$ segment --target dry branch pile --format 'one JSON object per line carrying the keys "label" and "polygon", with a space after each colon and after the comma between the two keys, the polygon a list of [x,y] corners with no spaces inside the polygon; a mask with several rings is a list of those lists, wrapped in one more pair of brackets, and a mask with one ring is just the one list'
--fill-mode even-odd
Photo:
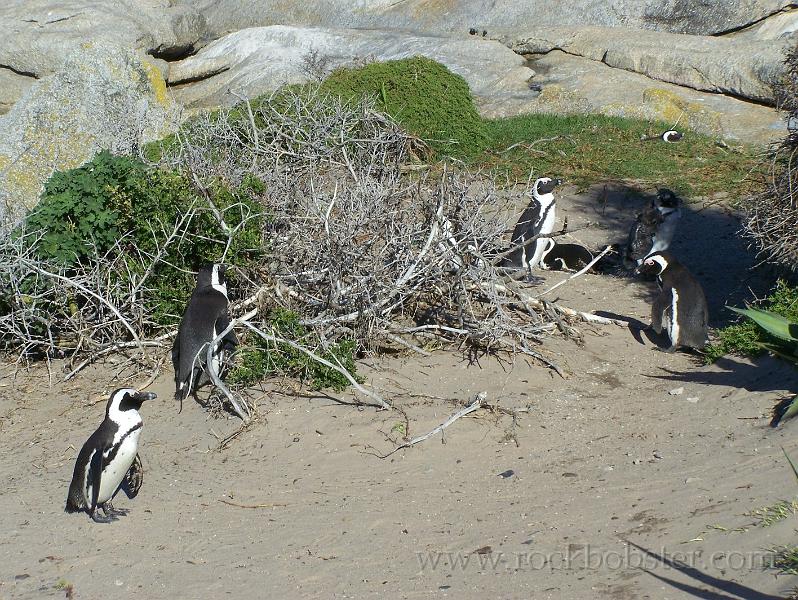
{"label": "dry branch pile", "polygon": [[784,140],[774,148],[771,157],[770,173],[765,190],[752,198],[745,224],[745,232],[754,242],[766,259],[794,271],[798,271],[798,165],[795,160],[798,149],[798,47],[794,47],[787,55],[785,62],[786,68],[783,78],[776,86],[775,91],[779,107],[788,112],[788,133]]}
{"label": "dry branch pile", "polygon": [[254,285],[244,306],[252,305],[256,296],[264,312],[275,304],[299,314],[302,324],[314,331],[318,349],[341,339],[355,339],[363,350],[397,344],[420,350],[418,338],[433,336],[468,342],[473,350],[511,349],[540,357],[530,346],[555,327],[562,313],[539,302],[534,307],[521,301],[520,286],[494,266],[494,257],[507,247],[505,233],[526,199],[497,193],[491,177],[444,165],[431,168],[418,162],[425,153],[424,145],[374,109],[369,100],[353,104],[313,94],[283,92],[269,100],[242,103],[235,109],[192,121],[166,153],[161,164],[189,173],[205,194],[218,178],[235,185],[249,175],[264,182],[266,191],[260,199],[266,217],[262,240],[270,256],[256,273],[247,274]]}
{"label": "dry branch pile", "polygon": [[[0,311],[0,335],[17,339],[21,357],[34,348],[65,348],[51,339],[56,336],[73,340],[66,347],[83,361],[123,347],[137,349],[143,356],[145,345],[161,345],[172,332],[154,327],[141,307],[153,266],[164,259],[166,249],[188,233],[195,210],[214,214],[223,251],[218,261],[230,260],[234,240],[246,223],[257,218],[265,257],[236,271],[234,316],[248,313],[235,322],[247,335],[275,339],[266,317],[277,306],[292,311],[309,334],[292,342],[317,360],[337,341],[352,340],[361,352],[399,346],[423,353],[428,337],[464,344],[468,352],[521,351],[554,366],[532,347],[547,333],[557,330],[575,337],[580,334],[568,323],[574,319],[601,320],[527,295],[522,285],[496,266],[520,207],[528,202],[525,192],[503,193],[496,190],[492,177],[443,164],[425,165],[426,146],[374,109],[372,102],[346,103],[311,92],[282,91],[271,98],[196,117],[163,144],[157,168],[179,172],[196,187],[197,204],[171,224],[159,224],[159,251],[144,255],[121,241],[89,265],[68,271],[37,259],[18,235],[3,238],[1,278],[5,286],[39,277],[47,283],[33,286],[39,297],[19,288],[3,295],[15,304]],[[260,182],[239,205],[222,204],[219,190],[233,189],[252,179]],[[234,227],[225,218],[237,205],[241,209]],[[235,408],[236,400],[223,391]],[[247,407],[237,411],[247,417]],[[331,366],[345,373],[341,364]]]}

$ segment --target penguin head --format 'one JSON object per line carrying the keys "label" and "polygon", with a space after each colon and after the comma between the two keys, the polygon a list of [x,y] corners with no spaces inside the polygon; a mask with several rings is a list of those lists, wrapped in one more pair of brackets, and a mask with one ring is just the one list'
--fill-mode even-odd
{"label": "penguin head", "polygon": [[554,179],[547,177],[536,179],[533,189],[533,195],[536,199],[541,200],[545,196],[552,194],[554,189],[559,185],[562,184],[562,180],[558,179]]}
{"label": "penguin head", "polygon": [[114,391],[110,396],[107,406],[106,413],[106,417],[116,418],[113,420],[118,420],[118,416],[123,415],[131,410],[137,413],[144,401],[155,399],[158,396],[152,392],[140,392],[131,388],[121,388]]}
{"label": "penguin head", "polygon": [[635,273],[639,275],[640,274],[659,276],[667,269],[672,261],[672,258],[670,254],[666,252],[654,252],[645,257],[640,265],[635,269]]}
{"label": "penguin head", "polygon": [[680,204],[680,200],[672,190],[665,188],[658,189],[656,197],[653,202],[654,207],[662,211],[667,212],[678,209]]}
{"label": "penguin head", "polygon": [[225,274],[225,265],[218,263],[205,265],[200,268],[197,277],[197,288],[206,288],[210,287],[222,293],[227,297],[227,290]]}

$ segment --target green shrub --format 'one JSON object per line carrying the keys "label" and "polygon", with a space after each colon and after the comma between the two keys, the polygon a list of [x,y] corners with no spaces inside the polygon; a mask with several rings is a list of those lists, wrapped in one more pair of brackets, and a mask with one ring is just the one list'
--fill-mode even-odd
{"label": "green shrub", "polygon": [[[338,372],[313,360],[306,354],[283,343],[275,343],[258,337],[254,346],[242,350],[238,355],[235,367],[230,374],[229,380],[234,383],[249,385],[262,380],[269,376],[280,375],[295,377],[303,381],[309,381],[311,388],[315,390],[331,388],[337,391],[343,390],[349,386],[349,381]],[[266,323],[273,329],[275,335],[301,344],[303,339],[308,338],[308,331],[300,322],[296,313],[278,307],[270,313]],[[355,354],[356,346],[354,340],[344,340],[332,345],[324,352],[317,352],[321,357],[334,364],[339,364],[359,381],[362,379],[356,374]]]}
{"label": "green shrub", "polygon": [[[177,173],[151,167],[131,157],[117,156],[103,150],[90,162],[76,169],[55,173],[47,183],[39,205],[27,218],[25,226],[27,232],[42,232],[35,250],[40,257],[68,266],[94,260],[96,255],[106,253],[121,238],[121,250],[126,254],[129,273],[134,276],[143,276],[147,264],[160,252],[160,257],[147,282],[148,293],[144,297],[151,320],[160,325],[175,325],[181,314],[195,281],[190,271],[196,271],[201,265],[220,260],[226,246],[226,238],[206,202],[197,195],[185,177]],[[262,182],[248,178],[235,190],[217,180],[209,192],[229,227],[236,228],[247,215],[261,213],[256,198],[263,190]],[[230,247],[225,262],[232,265],[248,265],[262,252],[260,238],[260,218],[254,218],[241,228]],[[169,235],[183,216],[194,209],[195,213],[178,228],[179,234],[161,251]],[[118,276],[127,278],[128,274],[119,272]]]}
{"label": "green shrub", "polygon": [[339,69],[330,74],[321,84],[321,91],[347,99],[358,98],[363,95],[375,96],[377,108],[391,116],[408,131],[426,140],[435,151],[458,157],[474,157],[486,147],[487,139],[484,123],[476,110],[468,85],[462,77],[451,72],[443,65],[428,58],[419,56],[411,58],[370,64],[356,69]]}
{"label": "green shrub", "polygon": [[[765,351],[761,344],[779,345],[779,340],[762,329],[753,320],[747,319],[718,330],[719,341],[706,347],[706,356],[708,361],[712,362],[727,354],[733,354],[752,357],[758,356]],[[793,322],[798,322],[798,286],[790,286],[787,282],[780,280],[771,294],[763,303],[761,307],[784,317]]]}

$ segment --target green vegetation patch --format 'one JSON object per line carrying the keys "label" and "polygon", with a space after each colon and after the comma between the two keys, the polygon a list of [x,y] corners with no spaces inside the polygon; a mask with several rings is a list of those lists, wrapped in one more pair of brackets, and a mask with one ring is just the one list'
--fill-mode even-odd
{"label": "green vegetation patch", "polygon": [[[116,273],[120,278],[144,276],[148,264],[155,262],[144,296],[152,319],[156,324],[169,326],[177,323],[194,283],[193,274],[201,265],[219,261],[228,242],[207,202],[196,193],[184,176],[171,171],[153,168],[131,157],[115,156],[104,150],[91,161],[78,168],[56,173],[47,182],[39,204],[26,220],[25,230],[39,235],[34,251],[41,257],[68,267],[94,260],[112,250],[117,243],[119,250],[126,255],[127,272]],[[244,221],[228,250],[226,264],[248,264],[261,253],[260,218],[247,219],[260,211],[253,197],[262,191],[262,184],[255,180],[247,180],[234,189],[218,180],[208,192],[230,228],[235,228]]]}
{"label": "green vegetation patch", "polygon": [[321,91],[347,99],[370,95],[375,98],[377,109],[388,114],[408,131],[424,139],[435,151],[457,157],[475,157],[487,147],[486,125],[476,110],[468,85],[462,77],[451,72],[443,65],[428,58],[418,56],[411,58],[370,64],[356,69],[339,69],[330,74],[321,84]]}
{"label": "green vegetation patch", "polygon": [[[754,357],[761,355],[764,351],[761,344],[779,344],[779,341],[765,331],[750,319],[745,319],[717,331],[718,341],[705,347],[705,355],[708,362],[712,362],[727,354]],[[761,307],[780,315],[794,322],[798,322],[798,286],[792,286],[780,279],[777,284],[775,290],[766,298]]]}
{"label": "green vegetation patch", "polygon": [[[230,372],[229,380],[234,383],[250,385],[271,376],[278,375],[290,376],[309,383],[312,389],[319,390],[326,388],[342,391],[350,385],[348,380],[337,371],[317,362],[304,353],[287,344],[268,341],[258,335],[254,345],[244,349],[238,354],[235,368]],[[297,313],[277,307],[270,314],[265,324],[272,329],[274,336],[293,341],[300,344],[308,337],[308,330],[300,323]],[[355,340],[343,340],[331,345],[326,351],[316,351],[318,355],[331,363],[344,367],[358,382],[363,381],[356,373],[355,355],[356,345]]]}
{"label": "green vegetation patch", "polygon": [[740,192],[744,183],[758,175],[756,152],[746,147],[731,149],[704,135],[688,132],[680,142],[668,144],[658,140],[640,140],[669,129],[669,125],[641,120],[591,114],[563,116],[543,114],[532,114],[484,122],[490,143],[481,161],[516,178],[525,178],[531,171],[535,176],[552,175],[563,177],[569,182],[584,186],[607,179],[629,181],[656,187],[668,187],[682,194],[691,195],[733,190]]}

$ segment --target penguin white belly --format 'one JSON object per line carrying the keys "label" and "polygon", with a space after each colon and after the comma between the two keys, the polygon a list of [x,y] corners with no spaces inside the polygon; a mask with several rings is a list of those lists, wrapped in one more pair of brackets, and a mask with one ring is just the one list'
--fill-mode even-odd
{"label": "penguin white belly", "polygon": [[679,330],[678,313],[677,309],[678,305],[678,293],[676,289],[671,289],[672,297],[670,311],[666,310],[666,314],[670,312],[668,321],[666,326],[672,345],[675,346],[679,343]]}
{"label": "penguin white belly", "polygon": [[[548,238],[540,238],[535,243],[535,250],[531,260],[529,262],[529,268],[535,268],[539,267],[544,254],[549,247],[551,240]],[[539,234],[547,234],[552,232],[554,228],[555,216],[555,210],[554,205],[550,207],[541,226]]]}
{"label": "penguin white belly", "polygon": [[[221,341],[217,343],[212,352],[210,365],[208,365],[208,368],[213,370],[213,374],[220,375],[221,363],[222,365],[224,351],[221,348]],[[214,339],[218,336],[219,332],[214,325],[213,334]]]}
{"label": "penguin white belly", "polygon": [[[101,475],[101,480],[98,498],[98,504],[102,504],[109,500],[119,487],[123,479],[133,462],[137,453],[139,435],[141,430],[137,428],[124,438],[112,462],[106,466]],[[106,457],[110,454],[111,450],[105,452]]]}

